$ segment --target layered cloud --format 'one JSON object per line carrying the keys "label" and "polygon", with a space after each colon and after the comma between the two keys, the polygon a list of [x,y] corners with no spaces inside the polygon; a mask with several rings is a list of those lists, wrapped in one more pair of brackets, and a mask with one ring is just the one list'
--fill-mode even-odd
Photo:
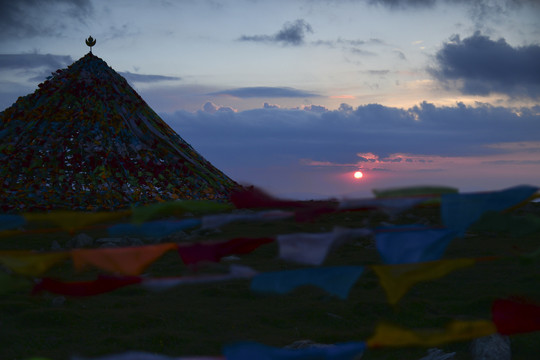
{"label": "layered cloud", "polygon": [[118,72],[125,78],[130,82],[139,83],[152,83],[164,81],[174,81],[181,80],[181,77],[166,76],[160,75],[142,74],[127,72]]}
{"label": "layered cloud", "polygon": [[296,98],[313,97],[318,96],[314,93],[309,92],[288,87],[245,87],[241,88],[237,88],[208,93],[208,95],[227,95],[240,98]]}
{"label": "layered cloud", "polygon": [[375,52],[362,48],[366,46],[379,45],[385,45],[385,41],[378,38],[371,38],[367,40],[359,39],[348,39],[340,37],[336,39],[322,39],[306,41],[306,35],[309,33],[314,33],[312,26],[303,19],[298,19],[293,22],[288,22],[284,24],[281,30],[274,34],[270,35],[243,35],[237,40],[243,41],[297,46],[306,45],[317,47],[326,47],[332,49],[340,49],[357,55],[372,56],[377,55]]}
{"label": "layered cloud", "polygon": [[220,112],[224,113],[231,112],[236,112],[237,110],[231,107],[229,107],[217,105],[211,102],[206,102],[203,106],[201,110],[206,113],[213,114]]}
{"label": "layered cloud", "polygon": [[0,68],[8,70],[27,69],[34,69],[44,67],[54,70],[65,67],[73,62],[73,59],[69,56],[63,55],[41,54],[32,53],[28,54],[0,54]]}
{"label": "layered cloud", "polygon": [[49,0],[45,1],[25,0],[18,0],[14,1],[0,1],[0,39],[33,37],[40,36],[61,36],[66,27],[67,22],[71,23],[75,21],[83,23],[87,17],[93,13],[93,7],[90,0]]}
{"label": "layered cloud", "polygon": [[[279,109],[268,105],[263,108],[238,112],[220,110],[217,106],[205,105],[205,109],[193,113],[183,111],[161,115],[179,134],[213,163],[238,180],[275,187],[283,190],[290,189],[290,193],[302,191],[302,184],[318,184],[329,192],[351,191],[346,181],[336,180],[336,175],[362,169],[371,174],[379,174],[379,185],[390,184],[390,179],[408,179],[409,183],[448,183],[478,179],[487,174],[494,179],[504,179],[508,182],[530,182],[537,177],[540,161],[540,106],[515,110],[482,104],[473,107],[460,104],[450,107],[438,107],[427,102],[408,109],[393,108],[374,104],[354,108],[345,104],[335,111],[312,106],[301,109]],[[363,182],[374,177],[366,176]],[[479,183],[485,186],[490,182]]]}
{"label": "layered cloud", "polygon": [[233,158],[241,159],[247,148],[252,154],[259,153],[261,158],[257,160],[271,163],[280,158],[287,158],[294,162],[303,159],[341,164],[397,162],[421,162],[419,158],[398,157],[394,154],[416,154],[445,157],[452,156],[476,156],[512,152],[499,144],[540,141],[540,107],[526,109],[516,112],[511,109],[479,104],[476,108],[459,104],[454,107],[437,107],[426,102],[418,106],[408,109],[394,108],[373,104],[353,108],[346,105],[341,106],[340,110],[328,111],[321,107],[314,111],[312,106],[302,110],[280,109],[269,107],[239,112],[217,112],[199,111],[194,113],[182,111],[162,116],[186,139],[195,143],[218,157],[227,156],[222,150],[226,148]]}
{"label": "layered cloud", "polygon": [[401,9],[411,7],[429,7],[433,6],[436,2],[436,0],[367,0],[368,3],[372,5],[382,5],[394,9]]}
{"label": "layered cloud", "polygon": [[311,25],[302,19],[298,19],[293,22],[288,22],[284,24],[281,30],[274,34],[270,35],[243,35],[237,40],[243,41],[247,41],[271,43],[277,43],[283,45],[288,45],[297,46],[303,44],[307,33],[314,33]]}
{"label": "layered cloud", "polygon": [[[534,16],[540,17],[540,2],[537,0],[358,0],[370,5],[383,7],[395,12],[412,12],[420,10],[430,10],[442,6],[452,9],[451,11],[457,7],[463,8],[466,12],[466,16],[473,22],[476,29],[492,30],[493,29],[489,23],[495,23],[508,22],[508,14],[515,14],[521,12],[522,16],[526,11]],[[339,1],[333,0],[336,5],[340,5]],[[527,20],[522,21],[527,23]]]}
{"label": "layered cloud", "polygon": [[326,40],[319,40],[311,41],[309,44],[313,46],[324,46],[332,49],[337,48],[358,55],[371,56],[378,55],[374,52],[363,48],[367,46],[380,45],[387,45],[383,40],[376,38],[372,38],[368,40],[356,39],[352,39],[336,38],[338,39]]}
{"label": "layered cloud", "polygon": [[532,45],[517,47],[512,47],[502,38],[498,40],[492,40],[477,31],[474,35],[463,39],[456,35],[439,50],[436,55],[436,66],[428,70],[432,75],[447,86],[456,87],[464,94],[479,95],[489,95],[493,93],[505,94],[514,97],[526,96],[535,99],[540,99],[540,45]]}
{"label": "layered cloud", "polygon": [[519,1],[511,0],[364,0],[371,5],[382,5],[394,9],[419,8],[430,8],[437,4],[451,4],[449,5],[463,4],[471,7],[475,9],[483,9],[484,12],[488,11],[497,12],[503,12],[513,8],[518,8],[522,6],[534,6],[539,4],[536,0],[517,0]]}
{"label": "layered cloud", "polygon": [[[73,60],[70,56],[62,55],[29,53],[27,54],[0,54],[0,71],[7,71],[1,74],[4,75],[15,74],[19,83],[22,80],[27,80],[33,82],[42,82],[55,71],[60,68],[64,68],[71,64]],[[4,81],[0,81],[0,89],[6,83],[5,79]]]}

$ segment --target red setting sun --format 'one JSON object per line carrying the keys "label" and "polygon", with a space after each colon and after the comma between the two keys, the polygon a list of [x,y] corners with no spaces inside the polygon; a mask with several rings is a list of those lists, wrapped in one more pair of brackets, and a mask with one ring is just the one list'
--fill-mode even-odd
{"label": "red setting sun", "polygon": [[354,173],[354,177],[357,179],[359,179],[363,177],[364,176],[362,172],[361,171],[357,171]]}

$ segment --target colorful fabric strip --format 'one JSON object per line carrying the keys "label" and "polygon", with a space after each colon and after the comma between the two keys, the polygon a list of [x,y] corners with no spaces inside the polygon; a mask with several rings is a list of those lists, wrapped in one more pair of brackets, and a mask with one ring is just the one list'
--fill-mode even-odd
{"label": "colorful fabric strip", "polygon": [[223,349],[223,353],[227,360],[309,360],[317,359],[318,360],[352,360],[357,358],[362,355],[365,349],[365,342],[353,342],[339,343],[326,346],[314,347],[302,349],[290,349],[273,347],[253,342],[239,342],[227,345]]}
{"label": "colorful fabric strip", "polygon": [[[15,272],[20,274],[32,276],[39,276],[57,263],[72,256],[75,267],[79,270],[88,265],[95,266],[106,271],[128,275],[138,275],[152,262],[161,256],[161,247],[175,249],[174,244],[161,244],[138,247],[83,249],[75,249],[70,251],[39,253],[31,251],[0,251],[0,263]],[[335,227],[334,232],[319,234],[295,234],[281,236],[280,253],[283,259],[296,262],[320,265],[332,247],[337,246],[351,238],[372,235],[372,230],[363,228],[353,229]],[[235,238],[222,242],[183,244],[180,247],[179,253],[186,264],[194,264],[203,261],[219,262],[223,256],[250,253],[262,245],[272,242],[274,238]],[[155,221],[152,226],[157,226]]]}

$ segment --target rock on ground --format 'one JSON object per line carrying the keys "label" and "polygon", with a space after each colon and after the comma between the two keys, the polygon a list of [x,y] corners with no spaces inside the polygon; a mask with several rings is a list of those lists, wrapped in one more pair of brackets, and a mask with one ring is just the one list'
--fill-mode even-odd
{"label": "rock on ground", "polygon": [[470,347],[473,360],[511,360],[511,349],[509,337],[498,334],[494,334],[473,340]]}
{"label": "rock on ground", "polygon": [[66,243],[66,246],[68,249],[83,248],[91,247],[94,243],[94,239],[90,236],[84,233],[81,233],[75,236]]}
{"label": "rock on ground", "polygon": [[435,348],[431,348],[429,349],[428,350],[428,354],[424,357],[423,357],[419,360],[450,360],[455,358],[455,352],[449,353],[444,353],[441,349]]}
{"label": "rock on ground", "polygon": [[[303,340],[299,340],[292,343],[284,347],[284,348],[289,349],[297,349],[316,348],[326,348],[334,346],[334,344],[325,344],[317,343],[311,340],[307,339]],[[362,358],[362,354],[360,354],[353,359],[355,360],[359,360]]]}

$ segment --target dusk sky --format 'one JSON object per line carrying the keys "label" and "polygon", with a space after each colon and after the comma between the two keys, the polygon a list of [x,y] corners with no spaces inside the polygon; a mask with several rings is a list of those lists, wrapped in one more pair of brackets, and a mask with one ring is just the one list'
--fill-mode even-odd
{"label": "dusk sky", "polygon": [[[264,0],[206,1],[96,0],[0,1],[0,111],[12,105],[18,97],[31,93],[55,70],[66,67],[90,51],[83,40],[90,35],[98,40],[92,52],[125,77],[141,96],[174,130],[211,162],[239,183],[256,185],[275,195],[298,199],[371,196],[371,189],[415,185],[449,185],[464,191],[495,190],[519,184],[540,185],[540,0]],[[359,169],[365,174],[360,180],[352,176]]]}

